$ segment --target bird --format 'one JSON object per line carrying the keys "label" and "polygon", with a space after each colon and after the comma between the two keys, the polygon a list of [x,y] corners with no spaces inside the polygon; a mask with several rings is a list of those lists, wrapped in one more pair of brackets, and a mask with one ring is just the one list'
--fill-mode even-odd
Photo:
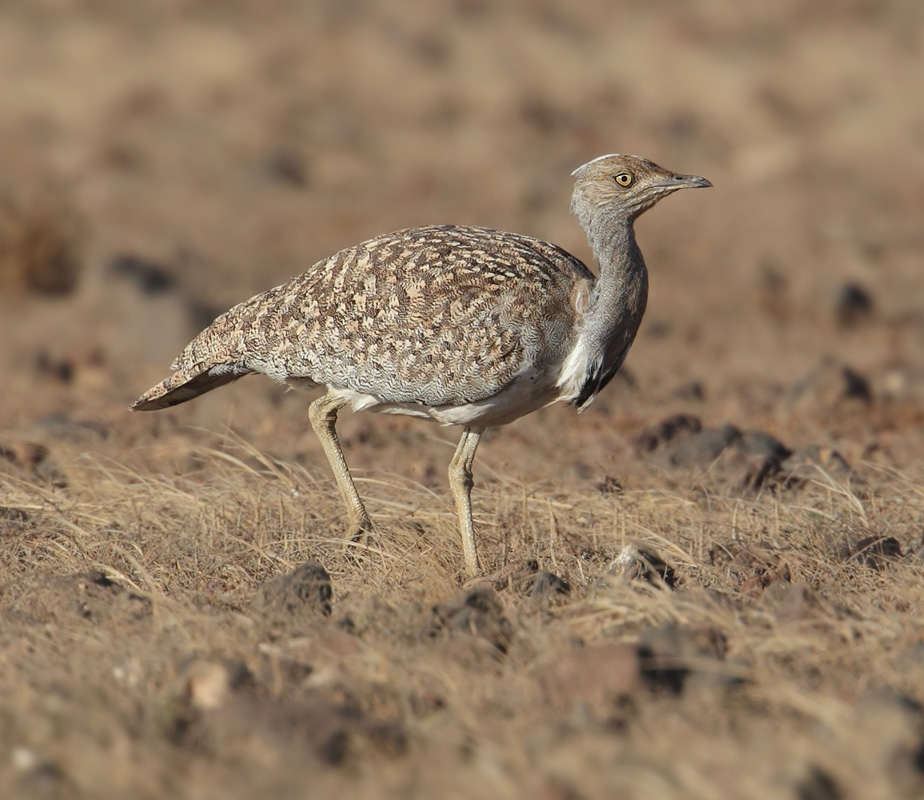
{"label": "bird", "polygon": [[576,168],[570,210],[585,233],[598,266],[597,276],[578,258],[554,244],[525,235],[476,226],[426,225],[384,234],[339,251],[285,283],[232,307],[199,333],[172,363],[170,375],[138,398],[131,410],[158,410],[182,403],[249,374],[259,373],[299,390],[326,390],[309,404],[308,419],[321,443],[346,506],[349,535],[356,537],[374,529],[351,475],[335,427],[341,409],[407,415],[461,428],[461,436],[449,464],[449,483],[458,519],[465,569],[471,578],[481,575],[472,515],[473,461],[483,432],[560,401],[584,411],[620,369],[637,334],[647,304],[649,275],[634,232],[634,220],[660,200],[680,189],[711,187],[706,178],[672,172],[640,156],[609,153]]}

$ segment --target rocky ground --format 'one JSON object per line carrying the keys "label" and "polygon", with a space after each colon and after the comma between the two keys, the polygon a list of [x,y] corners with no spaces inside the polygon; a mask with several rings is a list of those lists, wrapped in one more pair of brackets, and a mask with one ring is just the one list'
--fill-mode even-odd
{"label": "rocky ground", "polygon": [[[645,3],[458,2],[417,7],[375,3],[40,0],[0,8],[0,153],[0,538],[0,793],[10,797],[279,797],[792,798],[818,800],[919,797],[924,791],[924,470],[923,308],[924,115],[917,98],[924,61],[924,9],[916,2]],[[342,440],[378,529],[369,539],[344,544],[340,500],[300,396],[255,377],[163,413],[130,415],[128,403],[161,377],[183,344],[220,311],[348,244],[394,228],[437,221],[487,225],[548,238],[590,261],[583,235],[568,215],[569,171],[598,154],[629,151],[714,181],[715,189],[671,197],[637,224],[651,272],[650,309],[624,371],[584,415],[554,406],[486,436],[475,465],[475,515],[487,578],[466,584],[445,472],[456,433],[409,419],[343,415]]]}

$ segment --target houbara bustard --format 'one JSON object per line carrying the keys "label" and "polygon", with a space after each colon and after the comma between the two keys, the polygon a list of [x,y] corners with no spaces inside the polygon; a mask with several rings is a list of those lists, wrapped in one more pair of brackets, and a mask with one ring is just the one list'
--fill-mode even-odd
{"label": "houbara bustard", "polygon": [[466,570],[473,577],[479,570],[471,507],[472,465],[482,432],[561,400],[584,410],[619,370],[637,333],[647,303],[647,270],[632,227],[637,216],[677,189],[711,187],[705,178],[674,173],[638,156],[606,154],[576,169],[571,209],[586,234],[599,265],[598,278],[580,260],[555,245],[531,237],[479,227],[432,225],[385,234],[342,250],[284,284],[233,307],[195,337],[172,364],[172,374],[140,397],[131,409],[154,410],[176,405],[251,373],[260,373],[300,389],[327,388],[309,407],[310,422],[322,444],[347,507],[351,536],[372,527],[343,455],[335,425],[340,408],[417,416],[462,428],[461,438],[449,466],[449,481],[458,515]]}

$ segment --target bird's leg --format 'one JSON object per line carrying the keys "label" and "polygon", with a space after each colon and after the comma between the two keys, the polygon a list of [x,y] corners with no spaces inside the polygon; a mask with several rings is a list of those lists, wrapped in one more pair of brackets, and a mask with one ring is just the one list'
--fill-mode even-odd
{"label": "bird's leg", "polygon": [[363,503],[357,491],[343,454],[335,427],[339,410],[345,405],[346,401],[338,397],[327,394],[312,402],[309,408],[309,420],[322,445],[347,508],[350,524],[348,533],[355,542],[363,533],[372,531],[371,522]]}
{"label": "bird's leg", "polygon": [[482,431],[466,427],[463,432],[460,440],[449,466],[449,481],[458,514],[465,565],[470,577],[474,578],[479,574],[479,570],[471,507],[471,490],[473,486],[472,466]]}

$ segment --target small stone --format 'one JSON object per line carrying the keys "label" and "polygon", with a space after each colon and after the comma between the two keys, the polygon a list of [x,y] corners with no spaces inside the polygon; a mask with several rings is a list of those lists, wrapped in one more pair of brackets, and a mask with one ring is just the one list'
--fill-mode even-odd
{"label": "small stone", "polygon": [[835,319],[840,326],[845,328],[852,327],[868,319],[872,316],[874,305],[872,297],[867,290],[855,283],[846,283],[839,287],[835,295],[833,306]]}
{"label": "small stone", "polygon": [[653,552],[630,543],[625,546],[620,554],[609,566],[607,574],[621,579],[627,582],[641,579],[655,586],[666,586],[671,589],[675,587],[676,577],[674,571],[660,556]]}

